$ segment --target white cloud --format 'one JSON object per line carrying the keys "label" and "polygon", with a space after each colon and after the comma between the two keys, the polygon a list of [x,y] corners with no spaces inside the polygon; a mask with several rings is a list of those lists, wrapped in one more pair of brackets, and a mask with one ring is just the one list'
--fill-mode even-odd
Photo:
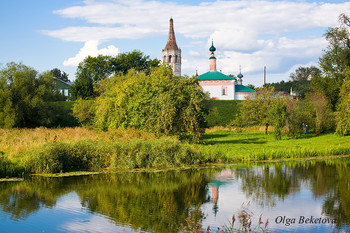
{"label": "white cloud", "polygon": [[[186,38],[186,44],[179,44],[183,53],[183,74],[193,75],[197,66],[199,73],[207,72],[209,54],[207,49],[210,45],[212,38],[217,49],[218,66],[223,72],[236,74],[241,63],[243,72],[256,72],[266,65],[273,72],[281,74],[287,71],[295,64],[306,64],[316,60],[321,55],[322,49],[326,47],[326,43],[320,34],[313,35],[313,31],[318,30],[322,31],[337,24],[338,15],[343,12],[349,12],[350,2],[338,3],[333,3],[297,1],[260,1],[256,0],[248,1],[225,1],[205,2],[195,5],[164,1],[135,0],[131,1],[121,0],[86,0],[79,6],[74,6],[54,11],[58,15],[65,18],[80,19],[86,22],[85,26],[67,27],[55,30],[42,30],[44,34],[67,41],[85,42],[85,45],[76,56],[65,61],[64,65],[77,65],[88,51],[98,51],[96,44],[92,45],[90,41],[105,41],[115,39],[141,39],[168,35],[168,20],[171,15],[174,19],[176,36],[181,35]],[[159,57],[161,48],[154,48],[154,50],[159,49]],[[109,50],[117,50],[117,48],[110,48]]]}
{"label": "white cloud", "polygon": [[106,48],[98,49],[99,41],[95,40],[90,40],[92,41],[87,41],[75,57],[72,57],[63,62],[64,67],[65,66],[76,66],[88,56],[90,56],[94,57],[100,55],[110,55],[114,56],[118,54],[119,54],[119,49],[112,45],[110,45]]}

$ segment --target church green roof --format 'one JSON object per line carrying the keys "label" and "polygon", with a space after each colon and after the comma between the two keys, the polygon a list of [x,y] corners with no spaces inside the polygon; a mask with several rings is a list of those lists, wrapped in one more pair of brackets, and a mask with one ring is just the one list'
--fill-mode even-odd
{"label": "church green roof", "polygon": [[207,72],[203,74],[198,77],[199,80],[236,80],[236,78],[225,75],[220,72],[216,71],[211,71]]}
{"label": "church green roof", "polygon": [[235,92],[254,92],[254,90],[243,85],[235,85]]}

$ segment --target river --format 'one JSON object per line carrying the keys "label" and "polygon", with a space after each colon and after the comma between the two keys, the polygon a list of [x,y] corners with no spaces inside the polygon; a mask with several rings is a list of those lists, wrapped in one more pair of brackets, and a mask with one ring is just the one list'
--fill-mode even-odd
{"label": "river", "polygon": [[[147,171],[107,173],[91,175],[54,178],[31,176],[20,182],[0,182],[0,233],[25,232],[95,232],[177,232],[189,229],[197,223],[206,233],[208,225],[213,233],[218,229],[241,228],[243,224],[239,217],[246,210],[246,219],[251,219],[251,229],[261,233],[267,221],[267,230],[274,232],[344,232],[350,230],[350,159],[330,159],[328,160],[312,160],[281,162],[246,164],[160,171]],[[235,222],[231,223],[234,214]],[[258,224],[261,215],[261,225]]]}

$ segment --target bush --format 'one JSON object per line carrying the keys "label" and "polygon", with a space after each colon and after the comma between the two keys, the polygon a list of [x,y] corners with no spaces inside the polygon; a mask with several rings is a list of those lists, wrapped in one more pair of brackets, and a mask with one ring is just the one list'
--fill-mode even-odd
{"label": "bush", "polygon": [[3,152],[0,151],[0,178],[13,177],[21,177],[26,173],[25,168],[19,165],[13,163],[6,158]]}
{"label": "bush", "polygon": [[205,115],[207,111],[204,107],[203,101],[205,97],[196,78],[174,77],[170,68],[165,66],[152,70],[150,75],[132,70],[126,75],[117,75],[112,78],[103,80],[97,87],[100,89],[101,96],[96,99],[94,105],[94,112],[92,115],[88,105],[82,105],[80,101],[76,102],[74,109],[74,114],[81,122],[88,121],[93,115],[93,124],[101,130],[107,130],[121,128],[133,128],[153,133],[159,136],[164,135],[175,135],[179,138],[187,138],[191,140],[198,141],[204,132],[206,126]]}
{"label": "bush", "polygon": [[[106,158],[105,154],[99,152],[100,148],[90,141],[81,141],[76,143],[71,144],[65,143],[51,143],[46,145],[40,150],[36,150],[29,153],[29,159],[26,161],[29,165],[32,172],[39,173],[53,173],[64,172],[77,171],[99,169],[105,168],[109,166],[109,158]],[[103,154],[105,158],[101,158]]]}
{"label": "bush", "polygon": [[199,153],[193,150],[190,146],[186,144],[182,144],[178,141],[174,139],[168,138],[162,138],[157,140],[136,140],[126,143],[120,143],[115,146],[116,151],[114,159],[112,165],[113,168],[141,168],[164,167],[170,167],[188,165],[194,165],[203,162]]}

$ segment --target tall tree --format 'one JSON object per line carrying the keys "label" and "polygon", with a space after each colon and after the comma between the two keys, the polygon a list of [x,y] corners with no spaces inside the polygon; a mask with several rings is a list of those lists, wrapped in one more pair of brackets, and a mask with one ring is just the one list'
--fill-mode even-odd
{"label": "tall tree", "polygon": [[345,78],[345,71],[347,67],[350,67],[350,35],[349,30],[350,28],[349,17],[342,13],[339,17],[340,26],[332,28],[329,28],[325,35],[326,39],[330,43],[319,60],[319,64],[325,77],[313,80],[312,85],[312,89],[317,91],[321,91],[327,96],[331,99],[332,106],[334,111],[339,98],[340,89],[342,85]]}
{"label": "tall tree", "polygon": [[311,80],[313,76],[314,77],[320,76],[321,72],[321,70],[314,66],[309,66],[311,67],[300,67],[296,69],[295,73],[291,73],[290,76],[291,81],[302,81]]}
{"label": "tall tree", "polygon": [[70,82],[70,80],[68,78],[69,75],[65,72],[63,70],[63,72],[59,69],[57,68],[55,68],[49,71],[53,74],[53,76],[56,78],[61,80],[65,82]]}
{"label": "tall tree", "polygon": [[77,69],[76,75],[76,79],[72,88],[73,97],[76,98],[80,97],[84,99],[98,97],[98,93],[94,91],[94,85],[102,80],[107,77],[109,77],[113,74],[121,73],[126,74],[131,67],[137,71],[143,71],[147,73],[147,74],[151,71],[153,67],[158,67],[161,62],[157,59],[150,59],[149,56],[144,55],[142,52],[136,50],[132,52],[122,53],[114,57],[101,55],[94,57],[88,56],[84,61],[80,63]]}
{"label": "tall tree", "polygon": [[3,128],[22,127],[47,126],[51,124],[50,110],[47,104],[50,101],[60,100],[62,97],[54,87],[53,76],[51,72],[47,72],[39,74],[37,71],[30,67],[26,66],[21,63],[17,64],[12,62],[13,63],[8,63],[6,67],[0,70],[0,127]]}
{"label": "tall tree", "polygon": [[340,135],[346,135],[350,134],[350,70],[349,68],[346,72],[347,76],[341,88],[340,95],[339,106],[338,104],[336,115],[337,113],[337,124],[336,133]]}

